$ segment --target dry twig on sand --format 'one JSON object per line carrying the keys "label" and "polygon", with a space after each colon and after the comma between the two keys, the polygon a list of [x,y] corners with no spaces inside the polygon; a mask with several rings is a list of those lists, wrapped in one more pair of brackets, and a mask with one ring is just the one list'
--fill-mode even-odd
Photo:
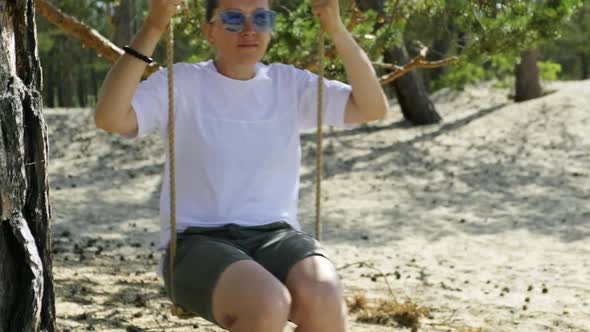
{"label": "dry twig on sand", "polygon": [[367,267],[376,271],[384,278],[390,293],[391,299],[381,299],[370,301],[366,296],[359,294],[353,296],[347,299],[347,305],[351,313],[356,313],[358,322],[370,323],[389,326],[398,326],[410,328],[414,331],[418,331],[420,324],[420,318],[430,316],[430,310],[426,308],[413,303],[409,298],[403,303],[399,302],[395,296],[392,288],[385,274],[371,263],[362,262],[358,262],[339,267],[338,270],[342,270],[354,266],[363,267]]}

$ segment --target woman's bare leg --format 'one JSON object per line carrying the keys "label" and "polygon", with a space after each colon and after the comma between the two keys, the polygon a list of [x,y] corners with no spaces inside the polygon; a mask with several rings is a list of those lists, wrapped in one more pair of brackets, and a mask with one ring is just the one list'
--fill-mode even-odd
{"label": "woman's bare leg", "polygon": [[290,316],[291,320],[297,324],[296,332],[346,332],[346,325],[347,309],[343,295],[343,289],[338,274],[332,263],[324,257],[315,255],[308,257],[297,263],[289,272],[286,283],[293,300]]}
{"label": "woman's bare leg", "polygon": [[282,332],[287,323],[291,305],[291,297],[287,288],[270,273],[257,263],[250,260],[242,260],[232,264],[222,273],[213,293],[213,313],[216,320],[224,328],[234,332]]}

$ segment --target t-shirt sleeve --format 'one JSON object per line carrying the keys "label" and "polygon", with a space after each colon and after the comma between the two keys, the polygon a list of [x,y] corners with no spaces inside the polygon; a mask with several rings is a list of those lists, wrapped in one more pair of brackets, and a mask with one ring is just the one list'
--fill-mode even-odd
{"label": "t-shirt sleeve", "polygon": [[[317,102],[318,84],[319,76],[307,70],[296,69],[298,101],[298,123],[300,131],[317,128]],[[350,86],[344,83],[334,80],[324,79],[323,84],[324,88],[323,97],[323,124],[330,125],[342,129],[349,129],[357,126],[354,124],[344,124],[345,109],[352,90]]]}
{"label": "t-shirt sleeve", "polygon": [[131,104],[136,114],[138,127],[138,132],[136,137],[141,137],[146,135],[154,130],[166,128],[167,122],[168,99],[167,78],[167,71],[162,69],[153,74],[147,79],[141,82],[136,90],[133,98]]}

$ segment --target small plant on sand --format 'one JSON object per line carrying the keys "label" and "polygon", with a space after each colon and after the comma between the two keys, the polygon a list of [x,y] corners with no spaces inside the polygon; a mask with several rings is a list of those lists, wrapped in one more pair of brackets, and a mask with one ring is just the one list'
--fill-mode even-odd
{"label": "small plant on sand", "polygon": [[351,297],[346,299],[347,305],[350,313],[356,313],[360,311],[365,310],[367,309],[369,305],[369,301],[366,296],[365,296],[361,294],[356,294]]}
{"label": "small plant on sand", "polygon": [[417,331],[420,325],[420,319],[429,315],[429,308],[419,306],[413,303],[408,299],[405,303],[401,303],[396,300],[382,300],[370,301],[363,295],[358,294],[346,299],[350,312],[357,314],[357,321],[388,326],[397,326],[410,328],[414,331]]}
{"label": "small plant on sand", "polygon": [[[388,280],[387,275],[374,266],[374,264],[365,262],[359,262],[348,264],[339,268],[341,270],[352,267],[365,267],[377,271],[379,276],[383,277],[390,294],[390,299],[369,299],[363,294],[355,294],[346,298],[347,306],[350,314],[355,314],[358,322],[391,326],[410,328],[412,332],[417,332],[421,326],[420,322],[422,318],[426,318],[433,319],[429,308],[417,305],[408,297],[404,303],[398,301]],[[446,321],[434,323],[432,322],[425,324],[434,327],[444,327],[446,331],[461,332],[484,332],[483,328],[478,328],[466,327],[462,325],[457,325],[455,320],[444,320]]]}

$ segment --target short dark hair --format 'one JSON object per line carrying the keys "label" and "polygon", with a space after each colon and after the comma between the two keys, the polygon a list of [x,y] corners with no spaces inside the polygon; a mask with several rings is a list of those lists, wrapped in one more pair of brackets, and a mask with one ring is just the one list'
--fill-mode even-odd
{"label": "short dark hair", "polygon": [[212,20],[214,11],[219,5],[219,1],[217,0],[205,0],[206,16],[206,22],[210,22]]}
{"label": "short dark hair", "polygon": [[[215,9],[219,7],[219,0],[205,0],[206,16],[206,22],[210,22],[212,20]],[[269,6],[272,6],[272,0],[268,0]]]}

